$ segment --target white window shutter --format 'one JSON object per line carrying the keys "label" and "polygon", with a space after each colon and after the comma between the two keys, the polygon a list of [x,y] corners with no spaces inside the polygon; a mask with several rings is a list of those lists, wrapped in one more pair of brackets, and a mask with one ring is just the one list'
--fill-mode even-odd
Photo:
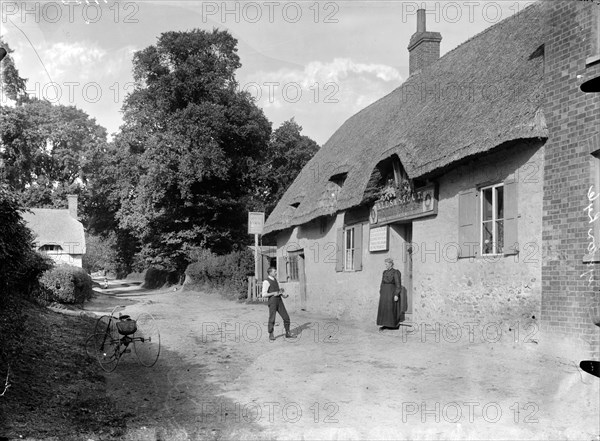
{"label": "white window shutter", "polygon": [[479,221],[478,217],[479,209],[479,193],[477,189],[471,189],[459,193],[458,209],[459,213],[458,228],[458,233],[460,252],[459,258],[466,258],[475,257],[479,252]]}
{"label": "white window shutter", "polygon": [[285,258],[283,257],[278,257],[277,264],[277,266],[278,280],[282,282],[286,282],[288,277],[287,272],[287,262]]}
{"label": "white window shutter", "polygon": [[363,224],[359,224],[354,227],[354,245],[355,249],[354,262],[354,271],[358,271],[362,270],[362,260],[363,246],[362,242],[363,234]]}
{"label": "white window shutter", "polygon": [[338,228],[336,232],[336,265],[335,269],[337,273],[343,271],[344,265],[344,232],[342,228]]}
{"label": "white window shutter", "polygon": [[506,255],[513,255],[519,253],[518,232],[518,201],[517,182],[513,177],[509,177],[504,183],[504,248],[503,253]]}

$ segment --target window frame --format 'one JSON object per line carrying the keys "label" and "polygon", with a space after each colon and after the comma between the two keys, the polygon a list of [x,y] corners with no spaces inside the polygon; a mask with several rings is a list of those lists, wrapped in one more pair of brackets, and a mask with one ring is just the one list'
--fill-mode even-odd
{"label": "window frame", "polygon": [[596,6],[595,16],[596,15],[595,19],[592,26],[592,32],[596,31],[595,32],[595,40],[592,46],[592,53],[586,59],[586,68],[594,65],[600,61],[600,5],[596,3],[593,4]]}
{"label": "window frame", "polygon": [[[363,270],[363,265],[364,239],[363,234],[364,226],[369,224],[363,222],[358,222],[342,227],[336,228],[335,257],[335,272],[354,272]],[[351,266],[347,265],[348,250],[352,252],[352,259]],[[352,248],[348,249],[346,245],[348,239],[348,235],[351,235],[351,241]]]}
{"label": "window frame", "polygon": [[299,281],[299,277],[298,258],[300,252],[288,252],[288,268],[287,275],[288,281]]}
{"label": "window frame", "polygon": [[[478,190],[480,199],[479,206],[479,214],[478,218],[479,226],[479,246],[480,256],[499,256],[504,255],[504,248],[506,244],[504,244],[504,224],[506,217],[504,210],[505,201],[504,182],[494,184],[480,187]],[[492,222],[492,253],[484,253],[484,223],[488,223]],[[485,199],[483,191],[492,189],[492,216],[491,220],[484,220],[484,203]],[[497,206],[497,189],[502,187],[503,203],[503,217],[500,219],[497,216],[498,207]],[[497,222],[500,220],[503,222],[502,240],[503,250],[497,251],[498,241]]]}
{"label": "window frame", "polygon": [[39,253],[50,254],[63,254],[63,249],[60,245],[56,244],[44,244],[38,248]]}
{"label": "window frame", "polygon": [[[356,235],[354,229],[356,228],[353,226],[344,228],[343,245],[343,267],[344,271],[355,271],[355,261],[356,245],[355,241]],[[348,266],[348,253],[351,252],[351,267]],[[350,234],[351,248],[348,248],[348,237]]]}

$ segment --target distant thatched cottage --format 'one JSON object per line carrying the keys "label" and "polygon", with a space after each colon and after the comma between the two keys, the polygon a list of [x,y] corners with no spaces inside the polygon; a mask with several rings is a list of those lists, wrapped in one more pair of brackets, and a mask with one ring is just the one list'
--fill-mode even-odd
{"label": "distant thatched cottage", "polygon": [[68,209],[57,209],[33,208],[22,214],[27,225],[33,232],[35,237],[34,242],[37,250],[46,254],[56,262],[82,267],[82,258],[86,248],[84,229],[82,223],[78,221],[78,200],[77,195],[68,195]]}
{"label": "distant thatched cottage", "polygon": [[[417,32],[410,40],[410,76],[399,88],[350,118],[339,128],[297,177],[266,221],[264,234],[276,234],[279,277],[291,297],[288,306],[323,312],[336,317],[357,319],[375,324],[379,286],[385,258],[392,257],[401,273],[408,302],[407,321],[414,323],[452,322],[501,322],[506,331],[518,321],[522,326],[541,321],[545,329],[579,337],[595,345],[599,336],[592,322],[599,300],[599,256],[590,244],[600,246],[600,222],[590,223],[586,208],[590,186],[600,193],[600,96],[580,91],[581,84],[600,75],[599,7],[591,2],[539,2],[489,28],[439,58],[440,34],[425,29],[425,11],[419,10]],[[592,213],[600,212],[600,200],[593,200]]]}

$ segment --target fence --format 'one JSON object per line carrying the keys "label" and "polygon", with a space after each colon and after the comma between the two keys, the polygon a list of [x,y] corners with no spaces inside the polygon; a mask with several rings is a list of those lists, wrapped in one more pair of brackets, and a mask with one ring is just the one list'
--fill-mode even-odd
{"label": "fence", "polygon": [[247,302],[267,302],[269,298],[262,297],[262,281],[257,281],[254,276],[248,276],[248,285]]}

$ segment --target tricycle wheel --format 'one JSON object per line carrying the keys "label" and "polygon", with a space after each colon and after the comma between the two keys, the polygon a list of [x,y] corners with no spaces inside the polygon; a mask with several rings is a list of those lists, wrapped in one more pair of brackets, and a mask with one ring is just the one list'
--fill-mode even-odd
{"label": "tricycle wheel", "polygon": [[120,355],[120,341],[118,337],[114,338],[108,333],[96,333],[91,336],[92,343],[96,357],[102,369],[107,372],[113,372],[119,363]]}
{"label": "tricycle wheel", "polygon": [[160,352],[160,334],[155,320],[151,314],[146,313],[142,313],[136,320],[137,329],[134,335],[134,346],[137,358],[141,364],[147,367],[151,367],[157,362]]}

